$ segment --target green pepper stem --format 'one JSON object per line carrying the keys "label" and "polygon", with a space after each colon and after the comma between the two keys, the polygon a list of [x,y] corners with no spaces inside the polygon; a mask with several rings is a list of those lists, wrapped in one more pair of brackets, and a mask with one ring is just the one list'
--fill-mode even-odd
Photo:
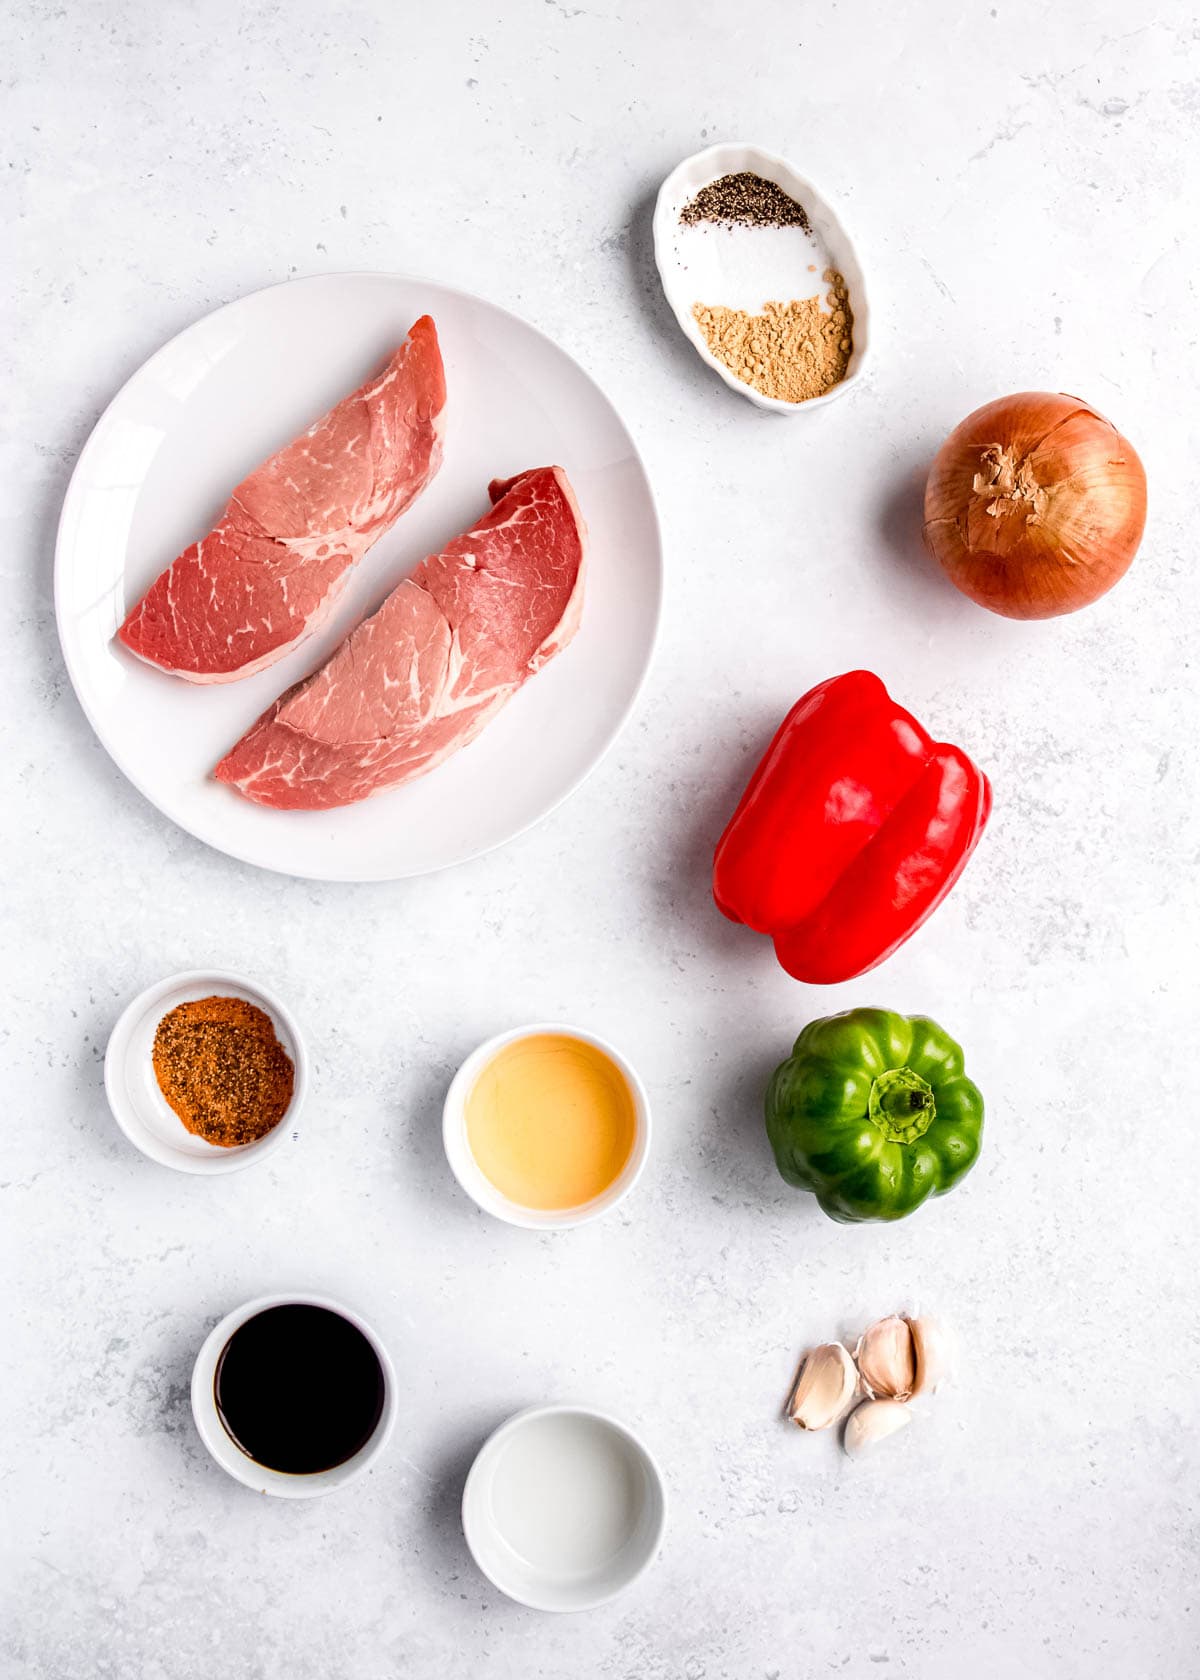
{"label": "green pepper stem", "polygon": [[936,1105],[933,1091],[929,1084],[911,1069],[906,1066],[888,1070],[875,1078],[869,1098],[869,1117],[890,1142],[907,1144],[915,1141],[926,1132],[936,1116]]}

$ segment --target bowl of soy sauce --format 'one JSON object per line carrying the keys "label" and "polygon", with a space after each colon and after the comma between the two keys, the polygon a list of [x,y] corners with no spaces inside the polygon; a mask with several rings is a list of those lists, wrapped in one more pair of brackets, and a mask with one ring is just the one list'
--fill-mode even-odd
{"label": "bowl of soy sauce", "polygon": [[395,1380],[388,1354],[376,1334],[359,1315],[333,1300],[309,1295],[274,1295],[256,1299],[230,1313],[210,1333],[198,1355],[192,1376],[192,1408],[199,1434],[218,1465],[253,1490],[292,1499],[331,1492],[362,1474],[387,1446],[395,1415]]}

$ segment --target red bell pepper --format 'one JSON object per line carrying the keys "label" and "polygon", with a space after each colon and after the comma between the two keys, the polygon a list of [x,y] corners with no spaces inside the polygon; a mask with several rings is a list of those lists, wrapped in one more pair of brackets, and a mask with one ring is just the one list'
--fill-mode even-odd
{"label": "red bell pepper", "polygon": [[713,877],[714,901],[725,916],[773,937],[779,962],[796,979],[811,983],[840,983],[872,969],[899,947],[932,912],[959,877],[985,826],[992,805],[989,780],[958,747],[935,742],[915,719],[892,700],[879,678],[863,670],[826,680],[808,693],[790,710],[757,768],[716,848]]}

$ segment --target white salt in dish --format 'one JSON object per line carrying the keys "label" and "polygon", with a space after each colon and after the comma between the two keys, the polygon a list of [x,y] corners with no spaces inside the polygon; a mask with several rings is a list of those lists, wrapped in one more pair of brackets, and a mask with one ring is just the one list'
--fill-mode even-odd
{"label": "white salt in dish", "polygon": [[[653,225],[656,260],[665,293],[682,330],[700,356],[734,391],[773,413],[794,414],[828,404],[857,383],[867,359],[869,340],[869,308],[864,276],[853,242],[836,212],[820,192],[784,159],[744,142],[716,145],[683,161],[664,181],[657,199]],[[843,276],[853,317],[852,348],[844,377],[824,394],[796,403],[767,396],[737,377],[731,368],[712,354],[692,310],[696,303],[761,313],[766,303],[797,301],[829,294],[822,274],[831,267]],[[812,230],[707,223],[682,225],[679,214],[701,189],[722,176],[747,171],[775,183],[805,210]]]}

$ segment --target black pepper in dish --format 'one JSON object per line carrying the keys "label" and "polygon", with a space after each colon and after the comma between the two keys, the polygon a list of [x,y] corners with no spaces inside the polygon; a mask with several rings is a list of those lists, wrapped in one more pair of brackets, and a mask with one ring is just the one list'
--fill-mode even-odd
{"label": "black pepper in dish", "polygon": [[679,214],[682,225],[692,225],[705,221],[778,227],[797,226],[807,233],[812,229],[805,209],[774,183],[752,172],[743,171],[723,176],[703,187]]}

